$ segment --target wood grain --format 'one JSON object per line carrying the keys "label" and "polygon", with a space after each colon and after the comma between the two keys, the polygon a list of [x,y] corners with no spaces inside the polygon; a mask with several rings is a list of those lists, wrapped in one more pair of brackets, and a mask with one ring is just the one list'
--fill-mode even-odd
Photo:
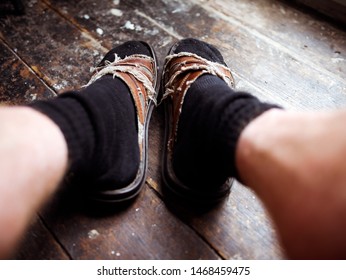
{"label": "wood grain", "polygon": [[21,260],[66,260],[70,258],[48,229],[46,228],[39,216],[35,216],[26,234],[24,235],[14,259]]}
{"label": "wood grain", "polygon": [[[344,107],[346,103],[346,86],[344,75],[336,75],[331,71],[326,71],[315,65],[312,61],[303,59],[300,54],[290,50],[282,45],[277,43],[275,38],[271,39],[255,31],[255,27],[248,28],[234,18],[218,12],[216,8],[210,8],[209,4],[204,4],[204,1],[192,1],[197,3],[184,4],[180,11],[174,4],[168,4],[164,1],[150,4],[145,0],[146,15],[160,21],[164,25],[170,25],[173,31],[183,37],[194,37],[203,39],[219,47],[223,53],[226,60],[235,74],[237,88],[247,90],[263,99],[277,103],[289,108],[305,110],[310,109],[320,109]],[[156,7],[165,12],[160,14],[156,14]],[[345,39],[345,34],[339,31],[339,36]],[[343,66],[344,55],[339,60]],[[342,41],[338,46],[343,49]],[[340,71],[344,73],[344,67]]]}
{"label": "wood grain", "polygon": [[96,40],[92,39],[50,9],[43,2],[28,2],[29,7],[24,16],[16,17],[10,17],[2,21],[1,36],[11,48],[15,49],[18,54],[31,68],[35,73],[57,92],[74,88],[78,88],[87,82],[90,76],[90,67],[95,65],[102,58],[104,49]]}
{"label": "wood grain", "polygon": [[199,259],[219,259],[220,257],[193,230],[171,214],[156,194],[146,186],[134,203],[126,207],[103,212],[89,204],[78,204],[78,197],[66,196],[57,196],[45,210],[43,214],[45,221],[69,253],[73,259]]}
{"label": "wood grain", "polygon": [[28,66],[24,64],[16,54],[12,51],[0,40],[0,75],[1,79],[0,88],[0,103],[11,105],[26,104],[35,100],[46,99],[55,96],[55,93],[47,87],[42,82]]}

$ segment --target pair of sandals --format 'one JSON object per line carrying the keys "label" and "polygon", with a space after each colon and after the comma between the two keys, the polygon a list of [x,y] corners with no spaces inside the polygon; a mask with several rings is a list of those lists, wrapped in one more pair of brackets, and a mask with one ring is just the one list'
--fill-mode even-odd
{"label": "pair of sandals", "polygon": [[[173,45],[168,54],[164,63],[161,80],[161,87],[158,81],[158,67],[156,54],[150,45],[144,42],[140,42],[150,51],[150,56],[142,54],[134,54],[120,58],[117,54],[117,47],[110,51],[105,57],[109,57],[109,53],[114,54],[114,61],[102,60],[89,84],[106,74],[110,74],[121,79],[128,85],[136,108],[138,124],[138,141],[140,149],[140,165],[136,176],[132,183],[119,189],[115,185],[113,190],[97,190],[89,194],[94,200],[104,203],[116,203],[129,201],[138,195],[145,182],[148,162],[148,126],[153,109],[157,104],[157,99],[160,91],[160,101],[164,104],[165,118],[165,143],[162,168],[163,182],[167,192],[192,203],[209,204],[217,203],[229,194],[233,179],[228,179],[223,185],[211,188],[207,186],[195,186],[187,185],[180,181],[175,172],[172,163],[173,151],[178,129],[179,119],[186,94],[191,84],[200,76],[206,74],[216,75],[226,82],[230,87],[234,86],[233,78],[231,73],[218,50],[213,46],[196,39],[184,39]],[[122,48],[128,43],[123,43]]]}

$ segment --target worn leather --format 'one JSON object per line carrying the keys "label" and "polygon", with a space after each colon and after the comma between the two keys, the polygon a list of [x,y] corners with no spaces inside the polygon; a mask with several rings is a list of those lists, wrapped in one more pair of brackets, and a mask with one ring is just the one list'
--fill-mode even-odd
{"label": "worn leather", "polygon": [[129,67],[133,67],[133,69],[126,72],[117,71],[116,76],[122,79],[128,86],[132,94],[137,112],[139,122],[144,126],[145,117],[148,111],[149,97],[150,95],[146,87],[144,82],[139,80],[136,76],[136,72],[140,72],[145,75],[152,85],[154,85],[154,73],[156,73],[153,60],[149,58],[132,56],[124,59],[117,63],[120,65],[123,65]]}
{"label": "worn leather", "polygon": [[178,127],[179,117],[181,113],[185,95],[192,83],[198,79],[202,74],[210,74],[218,76],[226,82],[230,87],[234,87],[234,80],[230,71],[229,68],[224,65],[210,61],[191,53],[179,53],[167,57],[165,62],[163,74],[163,81],[165,89],[163,99],[167,98],[171,98],[172,104],[172,120],[173,122],[171,135],[171,139],[169,139],[169,145],[173,145],[175,141]]}
{"label": "worn leather", "polygon": [[150,98],[156,104],[156,97],[154,86],[156,82],[156,66],[153,58],[144,55],[136,54],[121,59],[116,56],[114,62],[107,62],[105,66],[96,68],[96,72],[89,83],[93,82],[104,75],[110,74],[123,80],[129,88],[133,98],[138,116],[138,121],[140,125],[144,125],[148,109],[149,102]]}

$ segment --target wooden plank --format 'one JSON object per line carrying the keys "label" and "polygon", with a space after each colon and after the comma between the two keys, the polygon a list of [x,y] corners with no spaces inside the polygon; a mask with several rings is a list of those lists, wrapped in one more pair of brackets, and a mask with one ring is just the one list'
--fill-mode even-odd
{"label": "wooden plank", "polygon": [[26,104],[33,101],[52,97],[56,94],[44,85],[36,75],[0,40],[0,77],[1,81],[0,86],[0,104],[6,104],[10,105],[19,104]]}
{"label": "wooden plank", "polygon": [[[239,1],[210,0],[205,7],[209,9],[215,10],[234,20],[234,24],[261,38],[271,44],[275,45],[298,60],[322,71],[328,71],[328,75],[335,75],[345,77],[346,73],[346,61],[342,58],[345,58],[346,46],[346,32],[332,25],[328,22],[318,19],[307,13],[299,10],[284,2],[280,1],[261,0],[257,1],[246,0],[239,4]],[[198,3],[202,1],[195,1]]]}
{"label": "wooden plank", "polygon": [[69,257],[47,229],[37,215],[33,220],[29,229],[23,238],[17,250],[17,254],[15,255],[14,259],[23,260],[64,260],[69,259]]}
{"label": "wooden plank", "polygon": [[[297,99],[297,94],[311,98],[310,93],[315,95],[316,90],[320,90],[316,99],[321,102],[320,106],[307,106],[307,109],[316,109],[325,108],[344,107],[344,100],[342,96],[346,93],[345,78],[346,74],[346,33],[325,21],[319,20],[310,15],[300,11],[287,4],[263,0],[254,2],[252,1],[242,1],[242,5],[237,5],[236,1],[232,1],[226,5],[223,0],[213,0],[208,2],[208,9],[217,10],[223,14],[229,19],[234,19],[231,23],[245,29],[256,37],[278,48],[278,55],[277,62],[284,62],[283,69],[287,71],[285,63],[287,59],[291,59],[296,63],[299,68],[303,67],[300,72],[301,76],[301,81],[295,77],[298,87],[306,85],[305,89],[300,92],[295,91],[292,83],[292,91],[287,93],[288,96],[294,93],[293,98]],[[272,56],[271,48],[263,49]],[[289,56],[280,55],[280,52],[286,53]],[[317,75],[313,73],[310,69],[316,70]],[[286,80],[286,76],[282,77]],[[332,95],[336,92],[335,96]]]}
{"label": "wooden plank", "polygon": [[65,194],[57,197],[47,208],[43,215],[48,225],[56,234],[73,259],[219,259],[218,255],[192,230],[169,212],[161,200],[146,186],[137,200],[128,207],[105,215],[100,214],[97,208],[93,209],[88,205],[90,215],[87,215],[76,206],[80,198]]}
{"label": "wooden plank", "polygon": [[[264,99],[274,101],[289,108],[308,109],[336,108],[345,106],[346,102],[345,90],[346,86],[344,78],[327,71],[322,71],[321,68],[315,69],[313,64],[309,63],[305,59],[301,61],[298,57],[272,40],[268,40],[258,33],[251,32],[248,28],[244,28],[238,21],[222,14],[213,9],[208,8],[207,4],[194,5],[193,3],[186,4],[179,10],[179,4],[163,1],[145,1],[141,5],[146,8],[145,14],[164,25],[168,26],[182,37],[195,37],[203,39],[218,46],[224,54],[227,61],[231,67],[237,78],[236,82],[239,89],[248,89],[243,87],[243,80],[257,89],[253,93]],[[129,1],[133,5],[137,5],[137,1]],[[161,14],[157,14],[156,9],[163,11]],[[186,14],[191,15],[186,18]]]}
{"label": "wooden plank", "polygon": [[151,44],[157,53],[161,65],[167,52],[167,48],[174,40],[170,33],[163,30],[163,26],[158,25],[149,18],[144,17],[137,8],[129,5],[126,1],[103,1],[97,4],[97,10],[95,7],[95,1],[90,0],[86,0],[76,3],[72,3],[66,0],[55,2],[57,1],[42,0],[58,13],[62,14],[68,20],[73,23],[81,29],[87,32],[109,49],[119,44],[129,40],[138,40],[145,41]]}
{"label": "wooden plank", "polygon": [[62,20],[61,16],[53,12],[45,5],[37,1],[28,3],[29,6],[24,16],[16,17],[8,17],[3,22],[0,32],[0,37],[13,49],[15,49],[19,56],[30,66],[32,70],[57,92],[74,88],[78,88],[87,82],[90,77],[90,67],[96,64],[101,58],[105,49],[101,46],[99,42],[92,38],[86,33],[81,32],[67,21]]}

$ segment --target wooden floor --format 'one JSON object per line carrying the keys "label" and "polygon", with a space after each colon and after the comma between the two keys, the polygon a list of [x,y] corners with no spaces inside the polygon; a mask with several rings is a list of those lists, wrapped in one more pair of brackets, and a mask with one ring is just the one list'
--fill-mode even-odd
{"label": "wooden floor", "polygon": [[[147,41],[154,46],[161,62],[173,42],[184,37],[195,37],[216,45],[221,49],[234,74],[237,88],[248,91],[262,99],[277,103],[288,109],[301,110],[319,110],[346,107],[346,31],[310,10],[279,1],[269,0],[186,0],[182,1],[160,0],[101,1],[89,0],[76,1],[24,0],[27,12],[22,16],[8,15],[0,17],[0,103],[5,104],[25,104],[37,99],[51,98],[66,90],[79,87],[87,82],[90,76],[89,68],[97,64],[108,49],[117,44],[132,39]],[[168,206],[161,192],[160,159],[163,143],[163,126],[161,110],[155,110],[150,126],[150,161],[149,172],[144,189],[137,200],[127,208],[108,215],[96,215],[96,209],[86,209],[80,206],[80,201],[65,191],[60,191],[35,217],[14,258],[19,259],[283,259],[285,255],[279,244],[275,230],[262,204],[253,192],[237,183],[233,187],[232,193],[222,205],[205,213],[199,213],[172,205]]]}

